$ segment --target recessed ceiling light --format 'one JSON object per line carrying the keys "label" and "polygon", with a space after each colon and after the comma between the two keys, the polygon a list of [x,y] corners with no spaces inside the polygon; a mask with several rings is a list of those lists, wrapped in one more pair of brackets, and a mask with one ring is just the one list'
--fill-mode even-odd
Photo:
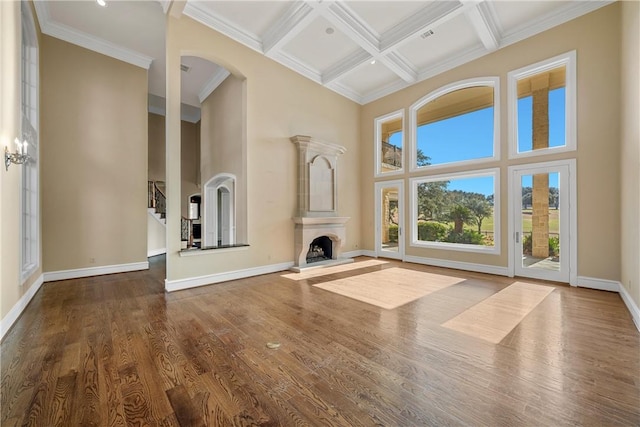
{"label": "recessed ceiling light", "polygon": [[370,64],[373,65],[376,63],[376,60],[374,59],[370,61]]}
{"label": "recessed ceiling light", "polygon": [[96,0],[97,4],[103,7],[107,7],[105,6],[107,5],[105,0]]}
{"label": "recessed ceiling light", "polygon": [[330,27],[327,27],[325,31],[327,35],[328,33],[329,35],[334,33],[334,29]]}

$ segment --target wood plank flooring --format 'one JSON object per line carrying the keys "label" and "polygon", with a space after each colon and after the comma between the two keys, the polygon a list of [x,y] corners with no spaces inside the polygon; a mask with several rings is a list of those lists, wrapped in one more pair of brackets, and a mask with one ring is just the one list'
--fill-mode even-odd
{"label": "wood plank flooring", "polygon": [[[396,262],[372,263],[364,257],[344,271],[332,270],[325,275],[316,272],[305,279],[293,279],[284,272],[167,294],[163,290],[164,264],[163,256],[152,258],[149,271],[46,283],[1,344],[0,426],[251,426],[427,426],[456,425],[485,426],[640,425],[640,336],[618,294],[558,285],[497,345],[441,325],[511,285],[518,280]],[[390,311],[312,286],[392,268],[450,276],[461,281]],[[273,351],[264,345],[272,340],[282,343]]]}

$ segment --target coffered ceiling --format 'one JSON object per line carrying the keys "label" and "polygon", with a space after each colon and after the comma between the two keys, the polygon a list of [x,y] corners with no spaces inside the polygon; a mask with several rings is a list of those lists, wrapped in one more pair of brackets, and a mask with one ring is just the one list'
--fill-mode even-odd
{"label": "coffered ceiling", "polygon": [[[462,0],[458,1],[359,1],[302,0],[254,1],[186,0],[182,13],[348,98],[364,104],[460,65],[611,3],[597,0],[547,1]],[[164,97],[164,15],[171,5],[171,0],[149,1],[108,1],[105,9],[92,0],[77,1],[36,1],[36,10],[44,33],[48,34],[149,69],[149,94]],[[195,61],[190,70],[202,77],[184,92],[183,102],[192,105],[226,77],[225,70],[204,61]]]}

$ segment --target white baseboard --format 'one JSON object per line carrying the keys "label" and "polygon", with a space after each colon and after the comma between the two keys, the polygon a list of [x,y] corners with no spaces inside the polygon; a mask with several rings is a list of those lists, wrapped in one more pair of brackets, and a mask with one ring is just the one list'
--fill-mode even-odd
{"label": "white baseboard", "polygon": [[363,250],[355,250],[353,251],[345,252],[341,253],[341,257],[348,258],[352,258],[360,256],[366,256],[375,258],[377,256],[376,255],[375,251]]}
{"label": "white baseboard", "polygon": [[508,267],[503,267],[480,264],[447,260],[412,256],[405,256],[405,261],[419,264],[463,270],[497,275],[504,276],[508,276]]}
{"label": "white baseboard", "polygon": [[0,340],[2,340],[6,334],[20,316],[24,310],[40,288],[44,282],[44,278],[41,274],[35,282],[31,285],[27,291],[16,303],[7,314],[0,322]]}
{"label": "white baseboard", "polygon": [[588,277],[582,276],[578,276],[577,281],[577,286],[587,288],[606,291],[615,292],[620,292],[620,282],[616,281]]}
{"label": "white baseboard", "polygon": [[143,270],[149,269],[149,265],[148,261],[143,262],[106,266],[85,268],[69,270],[64,270],[44,273],[44,282],[48,282],[94,276]]}
{"label": "white baseboard", "polygon": [[293,266],[295,262],[285,262],[287,263],[274,264],[241,270],[219,273],[203,276],[174,280],[165,280],[165,291],[170,292],[218,283],[222,282],[278,272],[287,270]]}
{"label": "white baseboard", "polygon": [[635,302],[632,298],[627,289],[621,284],[619,286],[620,291],[620,295],[622,299],[626,305],[631,315],[637,329],[640,331],[640,308]]}
{"label": "white baseboard", "polygon": [[161,248],[159,249],[149,250],[147,254],[147,257],[151,257],[164,254],[166,253],[166,248]]}

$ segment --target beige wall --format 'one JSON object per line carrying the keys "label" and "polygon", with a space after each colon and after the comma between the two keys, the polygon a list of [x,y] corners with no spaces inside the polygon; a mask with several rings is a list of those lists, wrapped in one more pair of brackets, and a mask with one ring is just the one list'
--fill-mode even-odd
{"label": "beige wall", "polygon": [[[449,71],[364,106],[362,112],[361,130],[362,138],[362,205],[372,207],[363,210],[362,223],[363,246],[367,249],[374,249],[373,221],[374,149],[373,121],[377,116],[405,108],[405,131],[408,127],[409,107],[425,95],[447,84],[474,77],[500,76],[501,103],[500,116],[501,161],[485,163],[477,168],[501,167],[501,243],[502,255],[492,255],[409,247],[410,237],[406,232],[407,254],[411,255],[507,267],[507,166],[527,160],[511,161],[507,159],[507,72],[573,50],[577,50],[577,74],[578,114],[577,118],[578,152],[531,158],[530,162],[577,157],[578,178],[578,275],[619,281],[620,233],[619,220],[620,208],[618,164],[620,155],[618,122],[620,99],[617,78],[619,74],[619,4],[614,4]],[[461,168],[451,168],[446,171],[458,172]],[[409,215],[407,207],[405,217],[408,225]],[[441,168],[436,174],[446,173]],[[405,173],[404,179],[413,175]]]}
{"label": "beige wall", "polygon": [[189,201],[189,195],[200,194],[199,170],[200,156],[199,152],[200,130],[200,124],[183,121],[181,123],[181,173],[182,177],[181,194],[181,214],[184,218],[188,217]]}
{"label": "beige wall", "polygon": [[[322,87],[251,50],[186,17],[178,19],[170,17],[168,21],[167,40],[167,118],[168,122],[167,177],[169,204],[169,238],[167,272],[168,279],[173,280],[293,261],[293,224],[291,219],[295,212],[296,186],[296,149],[288,138],[299,133],[346,146],[348,151],[340,159],[338,207],[341,215],[353,217],[347,225],[347,241],[345,251],[356,249],[360,241],[359,131],[358,127],[360,106]],[[211,251],[204,255],[192,257],[179,257],[180,239],[177,218],[170,213],[178,211],[179,207],[170,197],[180,191],[179,148],[175,142],[179,139],[180,55],[199,56],[221,65],[241,79],[246,78],[247,140],[248,243],[252,246],[242,251]]]}
{"label": "beige wall", "polygon": [[148,180],[155,181],[165,181],[165,117],[157,114],[149,113],[148,116]]}
{"label": "beige wall", "polygon": [[202,104],[201,165],[203,187],[212,178],[220,173],[233,174],[236,178],[235,190],[236,214],[236,243],[247,243],[247,162],[245,129],[246,131],[246,108],[245,103],[246,93],[245,80],[230,75]]}
{"label": "beige wall", "polygon": [[44,71],[41,76],[41,146],[43,253],[44,272],[57,271],[146,261],[147,201],[147,74],[145,70],[44,35],[41,47],[41,66]]}
{"label": "beige wall", "polygon": [[637,305],[640,306],[640,127],[640,11],[640,2],[626,1],[621,6],[621,29],[622,33],[621,54],[621,139],[622,143],[621,152],[621,282],[629,292]]}

